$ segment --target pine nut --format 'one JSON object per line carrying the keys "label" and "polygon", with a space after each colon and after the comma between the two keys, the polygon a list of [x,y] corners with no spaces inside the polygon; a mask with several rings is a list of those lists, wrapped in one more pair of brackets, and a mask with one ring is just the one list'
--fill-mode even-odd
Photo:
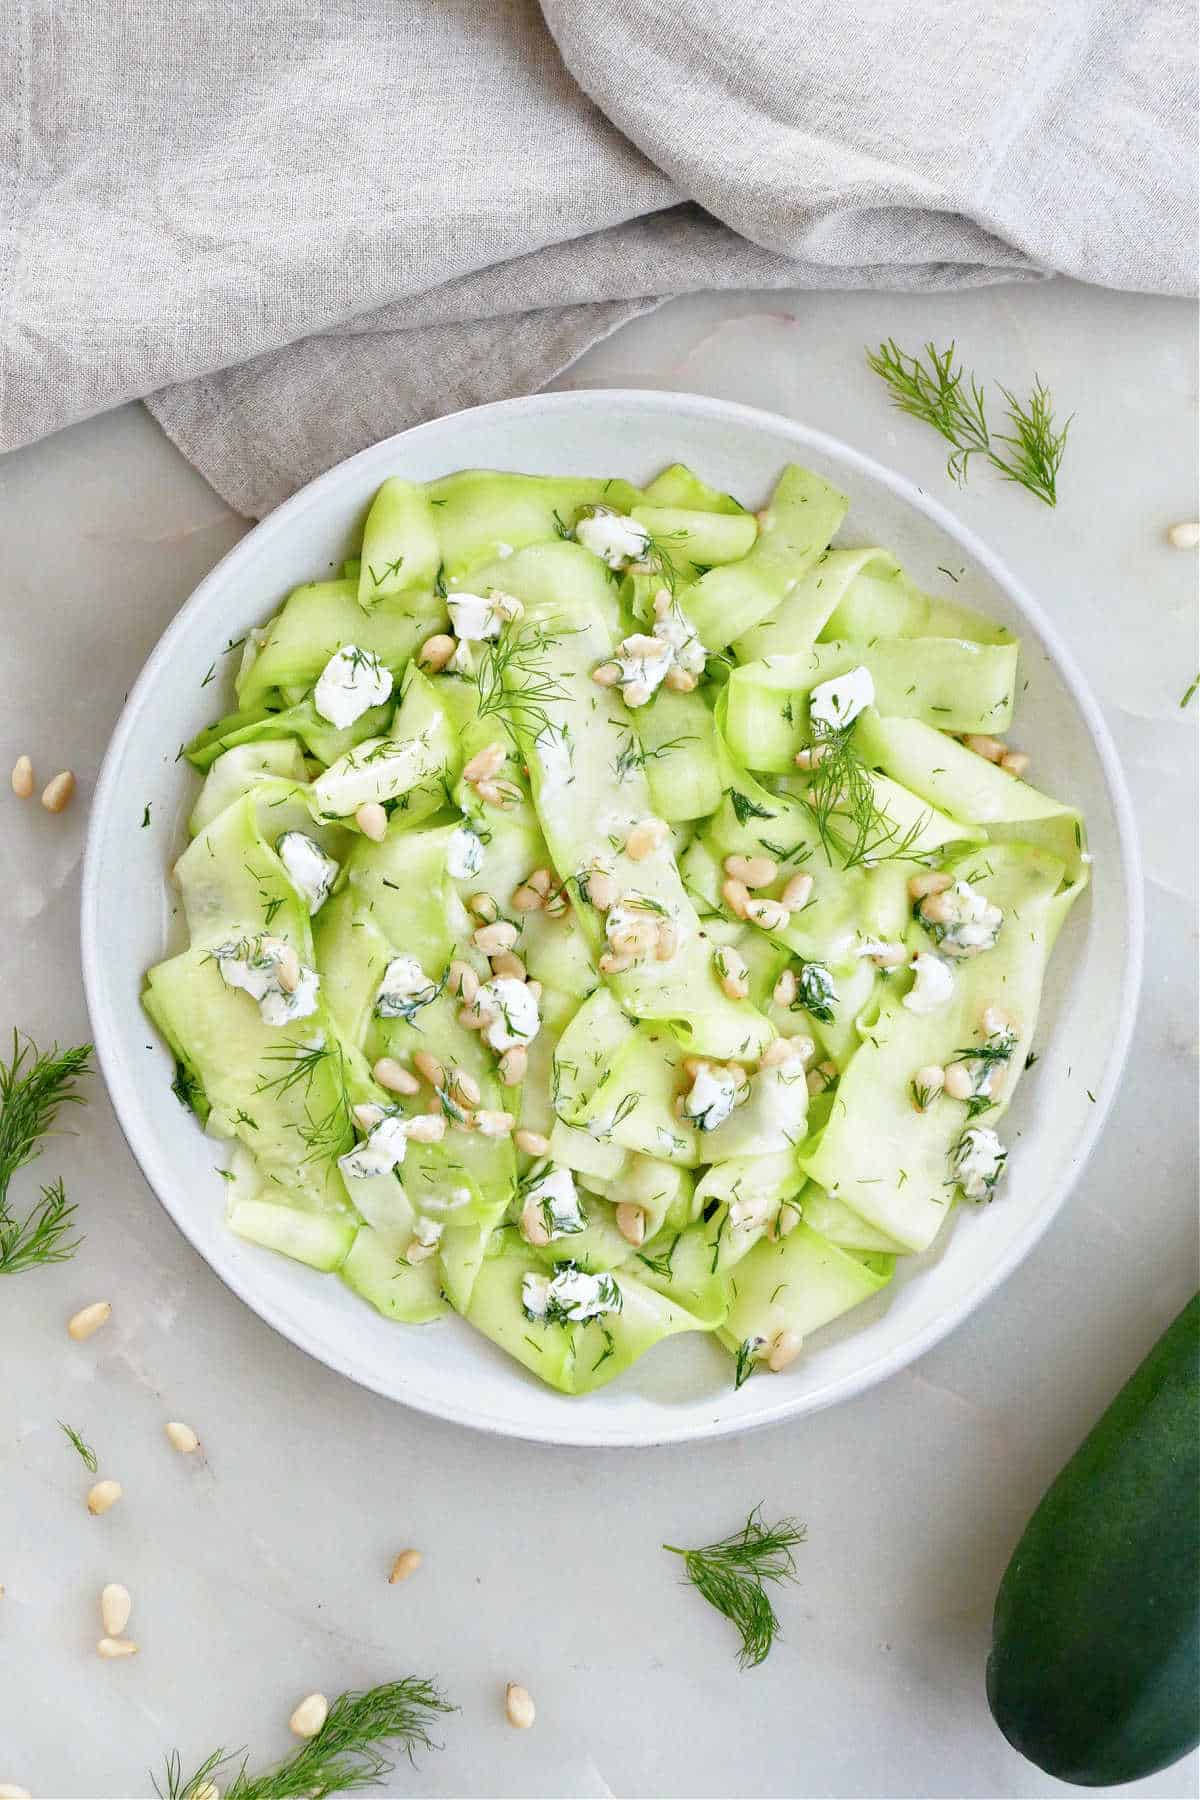
{"label": "pine nut", "polygon": [[675,665],[667,670],[664,680],[664,685],[670,690],[683,693],[691,692],[695,690],[698,684],[698,677],[695,673],[683,669]]}
{"label": "pine nut", "polygon": [[929,1064],[918,1069],[912,1081],[913,1099],[914,1105],[918,1111],[924,1111],[945,1088],[947,1072],[941,1065]]}
{"label": "pine nut", "polygon": [[611,688],[616,686],[620,679],[620,666],[614,662],[609,662],[600,665],[592,671],[592,679],[596,684],[606,688]]}
{"label": "pine nut", "polygon": [[385,1115],[383,1108],[373,1102],[355,1104],[351,1109],[353,1119],[357,1126],[365,1132],[370,1132],[380,1124]]}
{"label": "pine nut", "polygon": [[456,1015],[457,1021],[464,1029],[479,1032],[492,1015],[481,1013],[475,1005],[469,1004],[459,1008]]}
{"label": "pine nut", "polygon": [[98,1654],[104,1659],[118,1659],[134,1655],[139,1652],[139,1647],[136,1643],[120,1637],[104,1636],[98,1641],[97,1648]]}
{"label": "pine nut", "polygon": [[538,1202],[532,1198],[527,1200],[521,1212],[520,1229],[523,1237],[532,1247],[541,1248],[547,1246],[551,1240],[551,1232]]}
{"label": "pine nut", "polygon": [[947,891],[943,891],[932,894],[923,900],[919,909],[921,918],[928,923],[945,924],[952,922],[954,910],[954,904]]}
{"label": "pine nut", "polygon": [[506,759],[505,745],[497,741],[493,742],[478,752],[463,767],[463,779],[470,785],[493,777],[503,765]]}
{"label": "pine nut", "polygon": [[516,953],[510,950],[503,950],[490,958],[492,971],[495,976],[509,978],[521,981],[527,981],[527,971],[525,963]]}
{"label": "pine nut", "polygon": [[830,746],[825,744],[816,744],[798,750],[794,757],[795,766],[802,771],[812,771],[829,755]]}
{"label": "pine nut", "polygon": [[34,775],[32,762],[28,755],[23,754],[18,757],[11,774],[11,784],[13,793],[19,798],[30,798],[34,790]]}
{"label": "pine nut", "polygon": [[419,1076],[432,1087],[444,1089],[446,1085],[446,1073],[443,1065],[430,1051],[420,1050],[413,1054],[413,1066]]}
{"label": "pine nut", "polygon": [[498,1137],[511,1135],[515,1125],[514,1115],[510,1112],[495,1110],[481,1110],[475,1114],[475,1127],[483,1137]]}
{"label": "pine nut", "polygon": [[513,909],[522,913],[529,913],[542,909],[545,904],[545,897],[528,884],[519,885],[514,891],[510,903]]}
{"label": "pine nut", "polygon": [[958,1062],[950,1065],[946,1068],[944,1078],[944,1091],[949,1098],[965,1101],[972,1097],[974,1086],[970,1072],[964,1063]]}
{"label": "pine nut", "polygon": [[480,983],[477,973],[470,965],[460,960],[451,962],[448,979],[451,993],[469,1003],[474,1000],[479,991]]}
{"label": "pine nut", "polygon": [[534,870],[526,877],[525,884],[536,892],[544,900],[548,898],[554,885],[554,878],[549,869],[542,867]]}
{"label": "pine nut", "polygon": [[457,649],[456,638],[447,634],[438,633],[426,639],[418,652],[417,661],[420,666],[433,672],[439,672],[449,664]]}
{"label": "pine nut", "polygon": [[745,917],[765,931],[777,931],[786,927],[790,918],[789,910],[778,901],[767,899],[752,899],[747,902],[745,910]]}
{"label": "pine nut", "polygon": [[418,1265],[430,1260],[437,1254],[438,1248],[437,1243],[430,1243],[414,1237],[408,1245],[405,1251],[405,1261],[410,1265]]}
{"label": "pine nut", "polygon": [[518,938],[517,928],[509,922],[501,920],[481,926],[474,931],[472,940],[476,948],[483,954],[491,956],[513,948]]}
{"label": "pine nut", "polygon": [[354,814],[355,822],[362,834],[372,841],[378,842],[383,841],[387,834],[388,816],[383,806],[376,802],[367,802],[360,806]]}
{"label": "pine nut", "polygon": [[567,914],[569,907],[569,901],[565,889],[560,887],[548,897],[545,903],[545,909],[547,916],[553,919],[561,919]]}
{"label": "pine nut", "polygon": [[275,978],[281,990],[286,993],[294,993],[300,984],[301,974],[301,967],[297,953],[290,945],[285,945],[278,956],[275,968]]}
{"label": "pine nut", "polygon": [[397,1555],[392,1564],[388,1579],[390,1586],[404,1582],[420,1567],[422,1560],[421,1554],[414,1549],[406,1549]]}
{"label": "pine nut", "polygon": [[68,1322],[67,1328],[69,1336],[77,1342],[85,1341],[106,1324],[112,1313],[112,1304],[106,1300],[90,1304],[76,1312]]}
{"label": "pine nut", "polygon": [[953,885],[953,877],[943,872],[929,872],[911,876],[907,885],[910,898],[915,901],[944,892]]}
{"label": "pine nut", "polygon": [[222,1800],[221,1792],[214,1782],[204,1781],[190,1791],[190,1800]]}
{"label": "pine nut", "polygon": [[1200,545],[1200,522],[1180,522],[1170,527],[1167,536],[1172,547],[1179,549],[1192,549]]}
{"label": "pine nut", "polygon": [[791,1007],[798,999],[798,977],[793,969],[785,969],[780,975],[773,990],[774,1003],[782,1007]]}
{"label": "pine nut", "polygon": [[617,888],[614,878],[607,871],[594,869],[588,872],[585,883],[587,900],[597,911],[607,912],[615,902],[617,895]]}
{"label": "pine nut", "polygon": [[772,858],[759,856],[729,855],[725,858],[723,866],[726,874],[751,889],[768,886],[778,878],[778,866]]}
{"label": "pine nut", "polygon": [[636,959],[633,953],[628,951],[616,952],[610,951],[602,954],[597,965],[600,973],[607,975],[616,975],[624,973],[633,967]]}
{"label": "pine nut", "polygon": [[869,960],[879,969],[893,969],[901,967],[909,961],[909,954],[905,945],[899,942],[880,942],[870,951]]}
{"label": "pine nut", "polygon": [[796,1330],[786,1329],[780,1331],[772,1338],[767,1358],[767,1364],[770,1371],[779,1373],[797,1359],[802,1349],[802,1337]]}
{"label": "pine nut", "polygon": [[372,1069],[373,1078],[379,1086],[390,1092],[411,1096],[419,1091],[420,1084],[416,1077],[396,1059],[389,1057],[384,1057],[377,1060]]}
{"label": "pine nut", "polygon": [[818,1064],[807,1076],[807,1085],[810,1096],[816,1096],[826,1091],[837,1079],[838,1071],[835,1063],[827,1060]]}
{"label": "pine nut", "polygon": [[988,1038],[1009,1031],[1015,1031],[1014,1023],[1007,1011],[990,1004],[983,1012],[981,1022],[983,1032]]}
{"label": "pine nut", "polygon": [[536,1714],[534,1703],[526,1688],[518,1684],[509,1682],[506,1687],[505,1696],[505,1709],[508,1722],[517,1729],[529,1729],[533,1725]]}
{"label": "pine nut", "polygon": [[746,919],[746,908],[750,898],[749,891],[744,883],[728,877],[722,884],[721,892],[724,902],[737,918]]}
{"label": "pine nut", "polygon": [[680,932],[678,927],[673,921],[663,921],[659,923],[655,948],[655,958],[660,961],[669,961],[677,954],[680,944]]}
{"label": "pine nut", "polygon": [[467,909],[480,924],[496,923],[500,916],[500,910],[497,902],[491,894],[478,892],[468,897],[466,904]]}
{"label": "pine nut", "polygon": [[1000,768],[1005,772],[1018,779],[1023,778],[1029,769],[1031,760],[1030,756],[1026,753],[1018,751],[1008,751],[1000,760]]}
{"label": "pine nut", "polygon": [[519,1085],[526,1079],[528,1056],[526,1049],[521,1046],[514,1046],[503,1053],[499,1059],[498,1068],[499,1077],[503,1086],[510,1087]]}
{"label": "pine nut", "polygon": [[479,798],[487,804],[499,807],[503,806],[503,797],[499,788],[492,779],[480,778],[474,785]]}
{"label": "pine nut", "polygon": [[446,1129],[446,1119],[439,1109],[438,1113],[428,1113],[409,1119],[406,1129],[406,1136],[414,1142],[423,1143],[432,1143],[439,1142],[444,1138]]}
{"label": "pine nut", "polygon": [[749,993],[748,967],[740,953],[728,946],[723,946],[714,953],[714,964],[722,991],[731,1000],[747,999]]}
{"label": "pine nut", "polygon": [[1001,739],[985,734],[966,734],[962,740],[965,747],[992,763],[999,763],[1007,751],[1007,747]]}
{"label": "pine nut", "polygon": [[542,982],[535,980],[529,980],[527,983],[528,992],[532,998],[540,1003],[543,990]]}
{"label": "pine nut", "polygon": [[87,1497],[88,1512],[95,1516],[106,1512],[122,1497],[122,1489],[120,1483],[111,1479],[103,1479],[93,1485]]}
{"label": "pine nut", "polygon": [[43,790],[41,801],[44,808],[54,814],[61,813],[70,802],[76,787],[76,779],[72,771],[66,770],[53,777]]}
{"label": "pine nut", "polygon": [[652,690],[647,682],[639,680],[635,680],[626,683],[623,690],[623,697],[629,707],[636,708],[646,704],[652,696]]}
{"label": "pine nut", "polygon": [[780,903],[790,911],[798,911],[807,905],[814,887],[814,877],[805,871],[792,876],[781,891]]}
{"label": "pine nut", "polygon": [[318,1734],[325,1724],[329,1709],[326,1697],[320,1693],[312,1693],[297,1705],[289,1720],[289,1728],[296,1736],[310,1740]]}
{"label": "pine nut", "polygon": [[452,1098],[467,1107],[475,1107],[480,1103],[481,1091],[478,1083],[467,1071],[455,1070],[451,1078],[449,1091]]}
{"label": "pine nut", "polygon": [[778,1037],[766,1046],[759,1060],[759,1068],[784,1067],[794,1062],[804,1063],[815,1053],[815,1047],[811,1038],[801,1035],[794,1037]]}
{"label": "pine nut", "polygon": [[515,1133],[514,1144],[519,1151],[531,1157],[539,1158],[548,1154],[550,1146],[549,1139],[537,1132],[522,1128]]}
{"label": "pine nut", "polygon": [[177,1452],[187,1455],[194,1454],[199,1448],[199,1438],[193,1429],[182,1421],[168,1421],[164,1428],[166,1437],[171,1445]]}
{"label": "pine nut", "polygon": [[669,838],[669,828],[665,821],[656,817],[648,817],[635,825],[628,834],[625,843],[625,852],[633,861],[643,861],[662,848]]}
{"label": "pine nut", "polygon": [[635,1248],[639,1248],[645,1239],[646,1229],[646,1214],[642,1207],[632,1202],[620,1202],[615,1209],[615,1221],[619,1232],[625,1241]]}
{"label": "pine nut", "polygon": [[696,1056],[690,1055],[683,1059],[680,1065],[683,1074],[689,1081],[693,1082],[701,1072],[710,1066],[706,1059]]}
{"label": "pine nut", "polygon": [[131,1613],[131,1597],[127,1588],[118,1583],[109,1583],[102,1590],[100,1598],[100,1611],[103,1628],[107,1637],[118,1638],[124,1631]]}
{"label": "pine nut", "polygon": [[0,1800],[33,1800],[29,1790],[12,1783],[0,1783]]}

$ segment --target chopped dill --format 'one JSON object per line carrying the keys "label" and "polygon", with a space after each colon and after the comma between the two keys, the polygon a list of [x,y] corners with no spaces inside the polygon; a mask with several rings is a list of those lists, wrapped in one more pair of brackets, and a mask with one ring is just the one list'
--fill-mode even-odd
{"label": "chopped dill", "polygon": [[64,1421],[58,1420],[61,1429],[90,1472],[96,1473],[98,1469],[98,1459],[95,1451],[83,1438],[80,1433]]}

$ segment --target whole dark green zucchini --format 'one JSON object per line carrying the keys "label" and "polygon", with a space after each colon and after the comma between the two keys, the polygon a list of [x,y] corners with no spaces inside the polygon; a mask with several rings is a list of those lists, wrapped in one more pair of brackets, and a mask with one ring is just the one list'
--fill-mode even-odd
{"label": "whole dark green zucchini", "polygon": [[1195,1297],[1166,1331],[1051,1486],[1025,1529],[998,1591],[987,1672],[987,1697],[997,1724],[1013,1747],[1059,1780],[1103,1787],[1143,1777],[1179,1759],[1200,1739],[1200,1295]]}

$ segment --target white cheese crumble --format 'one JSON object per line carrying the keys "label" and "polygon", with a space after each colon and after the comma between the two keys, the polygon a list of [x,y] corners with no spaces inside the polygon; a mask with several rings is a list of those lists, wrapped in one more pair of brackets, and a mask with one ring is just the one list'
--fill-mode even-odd
{"label": "white cheese crumble", "polygon": [[603,560],[610,569],[621,570],[644,556],[650,545],[650,533],[629,516],[602,506],[596,506],[587,514],[579,519],[575,527],[575,537],[580,544]]}
{"label": "white cheese crumble", "polygon": [[381,1018],[403,1018],[411,1021],[414,1013],[437,997],[437,987],[425,973],[418,959],[409,954],[403,954],[388,963],[377,993],[374,1010]]}
{"label": "white cheese crumble", "polygon": [[327,899],[341,867],[336,860],[326,854],[313,838],[302,832],[293,830],[283,833],[277,841],[276,850],[291,881],[307,902],[310,914],[315,914]]}
{"label": "white cheese crumble", "polygon": [[954,992],[954,973],[943,959],[930,953],[920,952],[913,956],[910,964],[914,977],[913,988],[904,996],[902,1005],[915,1014],[926,1014],[938,1011],[948,1003]]}
{"label": "white cheese crumble", "polygon": [[476,642],[497,638],[506,619],[494,595],[484,596],[463,592],[449,595],[447,602],[453,633],[459,640]]}
{"label": "white cheese crumble", "polygon": [[683,1115],[699,1130],[710,1131],[715,1129],[729,1118],[740,1097],[745,1098],[748,1093],[748,1084],[739,1082],[735,1074],[727,1068],[702,1065],[693,1079],[682,1108]]}
{"label": "white cheese crumble", "polygon": [[584,1231],[586,1225],[573,1175],[570,1169],[555,1167],[535,1181],[525,1192],[522,1214],[536,1217],[545,1225],[550,1240]]}
{"label": "white cheese crumble", "polygon": [[338,729],[349,727],[366,711],[387,701],[392,693],[393,679],[390,671],[382,667],[376,654],[353,645],[344,645],[329,659],[314,688],[313,703],[319,715]]}
{"label": "white cheese crumble", "polygon": [[240,940],[217,947],[213,952],[225,985],[246,991],[258,1003],[263,1022],[275,1028],[310,1015],[317,1010],[320,978],[316,971],[301,964],[297,983],[292,991],[285,990],[279,980],[279,965],[289,953],[289,946],[281,939],[262,937]]}
{"label": "white cheese crumble", "polygon": [[656,606],[654,634],[670,646],[674,665],[689,673],[701,676],[705,671],[707,652],[692,621],[668,593],[664,604]]}
{"label": "white cheese crumble", "polygon": [[570,1263],[560,1264],[552,1278],[532,1272],[524,1276],[522,1282],[522,1306],[529,1316],[549,1322],[570,1323],[582,1322],[622,1308],[622,1296],[614,1276],[608,1273],[592,1274]]}
{"label": "white cheese crumble", "polygon": [[951,1152],[954,1174],[967,1199],[978,1201],[986,1199],[995,1188],[1003,1173],[1008,1152],[993,1129],[987,1127],[971,1126],[966,1129]]}
{"label": "white cheese crumble", "polygon": [[465,827],[459,827],[452,833],[447,845],[446,860],[446,872],[454,879],[467,879],[477,874],[483,862],[484,848],[482,841],[476,833]]}
{"label": "white cheese crumble", "polygon": [[674,661],[673,649],[656,630],[653,637],[643,634],[633,634],[620,642],[614,660],[619,671],[617,684],[627,705],[637,707],[646,704],[664,680]]}
{"label": "white cheese crumble", "polygon": [[498,976],[480,987],[475,1005],[478,1012],[487,1019],[482,1034],[492,1049],[500,1053],[516,1047],[528,1045],[536,1036],[540,1027],[540,1015],[537,995],[531,991],[526,983],[515,977]]}
{"label": "white cheese crumble", "polygon": [[399,1114],[388,1114],[370,1132],[365,1141],[338,1159],[339,1167],[346,1176],[365,1178],[387,1174],[404,1162],[407,1148],[407,1121]]}
{"label": "white cheese crumble", "polygon": [[959,880],[944,894],[937,897],[943,909],[951,912],[949,921],[922,921],[945,954],[959,958],[974,956],[994,947],[1003,921],[1003,911],[967,882]]}
{"label": "white cheese crumble", "polygon": [[852,723],[864,709],[874,703],[875,688],[872,676],[866,667],[860,666],[814,687],[810,696],[810,719],[813,724],[829,732],[840,730]]}

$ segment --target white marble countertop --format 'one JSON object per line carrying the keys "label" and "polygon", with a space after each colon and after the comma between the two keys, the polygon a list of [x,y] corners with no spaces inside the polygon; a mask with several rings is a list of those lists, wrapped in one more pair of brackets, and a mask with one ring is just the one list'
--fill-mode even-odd
{"label": "white marble countertop", "polygon": [[[72,1263],[4,1281],[0,1307],[0,1777],[42,1796],[144,1796],[173,1746],[190,1765],[217,1744],[251,1746],[255,1767],[291,1748],[286,1719],[297,1698],[412,1672],[437,1675],[462,1711],[445,1722],[445,1750],[389,1778],[387,1795],[1036,1796],[1069,1792],[1012,1753],[989,1719],[982,1686],[993,1592],[1017,1535],[1044,1486],[1195,1284],[1195,717],[1178,703],[1196,668],[1196,557],[1165,547],[1165,527],[1196,515],[1195,315],[1192,306],[1053,284],[932,298],[850,294],[695,297],[638,322],[590,354],[561,385],[688,388],[786,411],[891,462],[951,503],[1042,597],[1098,691],[1124,759],[1142,822],[1148,882],[1148,975],[1127,1082],[1086,1178],[1027,1262],[977,1314],[916,1365],[848,1405],[760,1435],[688,1448],[597,1454],[489,1440],[417,1415],[354,1388],[270,1332],[195,1257],[140,1178],[95,1079],[89,1108],[43,1163],[78,1200],[86,1241]],[[72,1043],[88,1036],[77,952],[78,871],[91,787],[124,692],[181,601],[244,528],[133,406],[0,461],[4,637],[0,668],[1,1025]],[[892,333],[905,345],[953,336],[979,371],[1024,386],[1035,367],[1076,414],[1056,514],[981,472],[955,497],[932,434],[891,412],[861,350]],[[759,1671],[737,1673],[730,1628],[681,1583],[660,1542],[703,1542],[736,1526],[757,1501],[808,1522],[798,1585],[780,1600],[784,1637]],[[7,794],[7,767],[28,750],[42,775],[73,766],[81,792],[60,819]],[[99,1660],[97,1594],[108,1579],[131,1588],[136,1660]],[[55,1421],[80,1428],[125,1491],[102,1520],[84,1510],[89,1479]],[[527,1683],[540,1709],[530,1734],[504,1726],[501,1691],[509,1678]],[[111,1325],[82,1347],[63,1328],[77,1306],[103,1296],[115,1306]],[[1170,1797],[1196,1793],[1196,1760],[1121,1791]],[[168,1416],[195,1424],[204,1458],[176,1456],[161,1434]],[[385,1583],[394,1551],[412,1543],[426,1560],[407,1587]]]}

